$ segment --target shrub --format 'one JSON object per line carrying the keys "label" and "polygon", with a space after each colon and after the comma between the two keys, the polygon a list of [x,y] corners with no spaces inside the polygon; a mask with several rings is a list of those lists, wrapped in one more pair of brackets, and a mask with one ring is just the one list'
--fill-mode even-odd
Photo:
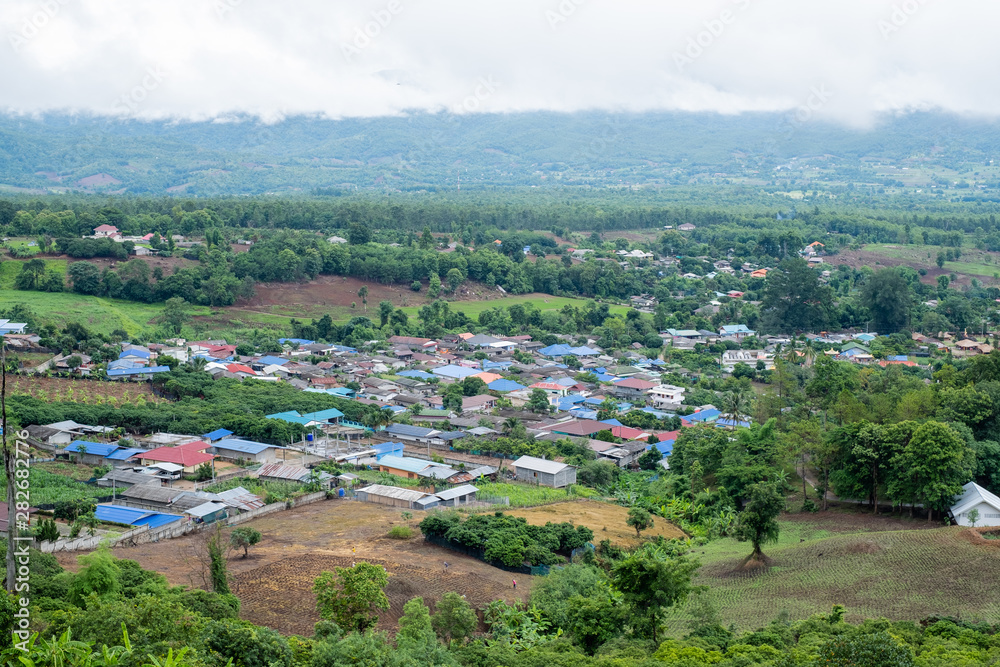
{"label": "shrub", "polygon": [[404,540],[412,538],[415,532],[409,526],[403,525],[395,525],[388,531],[388,537],[394,539]]}

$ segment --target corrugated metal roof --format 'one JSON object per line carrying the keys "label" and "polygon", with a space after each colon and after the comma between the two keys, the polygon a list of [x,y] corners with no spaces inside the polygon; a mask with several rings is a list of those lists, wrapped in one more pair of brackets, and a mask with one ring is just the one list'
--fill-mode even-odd
{"label": "corrugated metal roof", "polygon": [[116,505],[96,505],[95,516],[100,520],[135,526],[148,525],[151,529],[183,519],[183,516],[149,511]]}
{"label": "corrugated metal roof", "polygon": [[263,465],[258,471],[258,477],[271,477],[293,481],[299,481],[309,475],[309,470],[301,466],[287,465],[279,463]]}
{"label": "corrugated metal roof", "polygon": [[146,450],[139,448],[120,448],[104,457],[109,460],[119,461],[123,461],[145,452]]}
{"label": "corrugated metal roof", "polygon": [[379,458],[378,464],[381,466],[412,473],[420,473],[433,464],[429,461],[407,457],[403,457],[390,455],[386,455]]}
{"label": "corrugated metal roof", "polygon": [[358,490],[367,494],[398,499],[410,502],[416,501],[428,495],[430,495],[423,492],[399,487],[393,487],[381,485],[371,485]]}
{"label": "corrugated metal roof", "polygon": [[240,486],[235,488],[220,492],[217,494],[226,504],[242,510],[249,510],[265,506],[265,503],[262,499]]}
{"label": "corrugated metal roof", "polygon": [[385,428],[384,432],[388,434],[415,437],[430,437],[440,432],[434,429],[403,424],[392,424]]}
{"label": "corrugated metal roof", "polygon": [[246,440],[231,438],[227,438],[214,443],[214,448],[249,454],[257,454],[275,446]]}
{"label": "corrugated metal roof", "polygon": [[85,447],[85,454],[101,456],[106,456],[118,449],[118,445],[109,443],[99,443],[79,440],[73,442],[64,449],[68,452],[80,452],[80,447]]}
{"label": "corrugated metal roof", "polygon": [[475,486],[467,484],[465,485],[459,486],[446,490],[438,492],[435,495],[443,500],[449,500],[460,497],[469,495],[477,492],[479,490]]}
{"label": "corrugated metal roof", "polygon": [[514,467],[550,474],[555,474],[571,466],[567,464],[537,458],[529,456],[522,456],[513,463]]}
{"label": "corrugated metal roof", "polygon": [[211,442],[217,440],[233,435],[233,432],[223,428],[221,428],[201,436]]}
{"label": "corrugated metal roof", "polygon": [[226,509],[226,505],[216,502],[210,501],[198,505],[185,511],[186,514],[201,518],[217,512]]}
{"label": "corrugated metal roof", "polygon": [[188,492],[166,487],[145,484],[130,487],[122,492],[122,497],[133,498],[139,500],[146,500],[165,504],[169,504]]}

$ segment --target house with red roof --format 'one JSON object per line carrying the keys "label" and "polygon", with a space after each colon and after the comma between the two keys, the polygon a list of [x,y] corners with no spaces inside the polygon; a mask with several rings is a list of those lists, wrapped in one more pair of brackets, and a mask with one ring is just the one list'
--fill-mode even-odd
{"label": "house with red roof", "polygon": [[256,377],[257,373],[251,368],[243,364],[231,363],[226,366],[227,371],[242,377]]}
{"label": "house with red roof", "polygon": [[650,434],[650,433],[636,428],[625,426],[615,426],[610,429],[613,436],[625,440],[647,440]]}
{"label": "house with red roof", "polygon": [[103,224],[93,229],[94,236],[100,238],[109,237],[113,237],[120,234],[118,228],[112,225]]}
{"label": "house with red roof", "polygon": [[140,453],[136,456],[142,465],[148,465],[158,463],[170,463],[182,466],[185,473],[193,473],[202,464],[213,460],[215,456],[204,451],[212,446],[202,441],[196,441],[173,447],[162,447]]}
{"label": "house with red roof", "polygon": [[566,396],[568,392],[568,388],[560,384],[547,382],[538,382],[529,386],[530,389],[541,389],[551,396],[555,396],[562,397]]}

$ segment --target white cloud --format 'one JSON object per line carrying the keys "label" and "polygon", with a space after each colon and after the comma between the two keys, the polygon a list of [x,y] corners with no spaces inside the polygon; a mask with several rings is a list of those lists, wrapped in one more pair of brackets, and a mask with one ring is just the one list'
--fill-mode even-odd
{"label": "white cloud", "polygon": [[203,118],[244,111],[270,119],[293,113],[321,113],[332,117],[392,114],[407,110],[500,111],[605,109],[618,110],[710,110],[724,112],[797,109],[814,101],[817,88],[831,92],[810,114],[858,125],[870,123],[875,113],[924,108],[993,116],[1000,112],[1000,89],[989,85],[991,66],[1000,60],[1000,43],[990,32],[1000,16],[1000,5],[986,0],[842,0],[820,3],[797,0],[432,0],[300,0],[278,3],[271,0],[174,0],[154,3],[131,0],[4,0],[0,5],[0,108],[21,112],[64,110]]}

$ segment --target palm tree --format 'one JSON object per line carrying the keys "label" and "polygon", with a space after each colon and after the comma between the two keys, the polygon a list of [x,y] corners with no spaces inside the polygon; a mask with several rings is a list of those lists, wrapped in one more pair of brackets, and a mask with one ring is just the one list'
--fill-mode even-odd
{"label": "palm tree", "polygon": [[735,430],[736,425],[749,415],[754,398],[752,389],[745,386],[740,386],[722,396],[723,413],[727,418],[734,422],[733,427]]}
{"label": "palm tree", "polygon": [[812,366],[817,356],[817,350],[813,346],[811,341],[807,341],[803,351],[806,366]]}
{"label": "palm tree", "polygon": [[506,436],[510,436],[518,432],[518,431],[522,425],[520,418],[516,417],[509,417],[502,423],[501,430],[502,434]]}
{"label": "palm tree", "polygon": [[207,365],[208,361],[203,357],[194,357],[189,360],[189,364],[192,366],[195,371],[203,371]]}

